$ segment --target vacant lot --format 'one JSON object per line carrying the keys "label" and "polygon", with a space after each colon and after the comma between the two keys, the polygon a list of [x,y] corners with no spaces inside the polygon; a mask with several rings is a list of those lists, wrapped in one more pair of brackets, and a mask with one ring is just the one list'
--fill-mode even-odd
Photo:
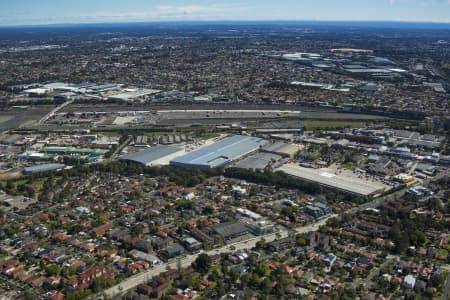
{"label": "vacant lot", "polygon": [[32,107],[25,109],[12,109],[5,111],[0,111],[0,132],[5,130],[10,129],[16,128],[22,125],[29,125],[34,122],[38,120],[47,114],[54,106],[40,106],[38,107]]}

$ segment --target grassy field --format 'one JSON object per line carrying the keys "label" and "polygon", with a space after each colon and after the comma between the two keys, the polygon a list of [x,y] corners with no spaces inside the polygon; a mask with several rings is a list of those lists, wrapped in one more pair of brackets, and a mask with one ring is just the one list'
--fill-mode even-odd
{"label": "grassy field", "polygon": [[352,119],[343,120],[341,119],[337,120],[333,119],[301,119],[301,121],[304,125],[307,130],[329,130],[345,128],[358,128],[365,127],[371,125],[384,125],[396,129],[410,129],[418,125],[419,122],[414,120],[390,119],[374,119],[370,120]]}
{"label": "grassy field", "polygon": [[[36,191],[41,189],[43,184],[46,179],[46,177],[40,177],[42,178],[34,179],[33,181],[31,184],[31,185]],[[24,178],[20,179],[12,180],[12,182],[15,188],[17,189],[18,186],[29,184],[29,179],[27,178]],[[6,187],[7,183],[7,181],[0,181],[0,188],[4,189]],[[54,177],[58,179],[61,178],[59,177],[61,176]]]}
{"label": "grassy field", "polygon": [[372,122],[369,121],[367,122],[359,120],[302,120],[302,122],[307,130],[323,129],[327,129],[350,128],[358,128],[366,126]]}

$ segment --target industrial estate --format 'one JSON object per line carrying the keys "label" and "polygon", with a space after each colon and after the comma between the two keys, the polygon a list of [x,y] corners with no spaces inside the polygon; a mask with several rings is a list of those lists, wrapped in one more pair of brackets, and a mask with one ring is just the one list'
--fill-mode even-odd
{"label": "industrial estate", "polygon": [[450,28],[434,25],[388,24],[388,29],[370,24],[341,24],[289,22],[259,24],[250,22],[208,23],[139,24],[66,27],[0,28],[0,286],[0,299],[206,299],[229,300],[246,299],[371,300],[448,299],[450,288],[450,178],[449,113],[450,95]]}

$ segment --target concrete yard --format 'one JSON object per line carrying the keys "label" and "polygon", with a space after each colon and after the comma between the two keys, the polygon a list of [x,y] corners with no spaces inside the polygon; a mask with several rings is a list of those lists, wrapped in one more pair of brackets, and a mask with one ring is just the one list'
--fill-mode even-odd
{"label": "concrete yard", "polygon": [[136,118],[135,116],[128,116],[122,117],[124,116],[117,116],[113,122],[113,125],[124,125],[128,123],[132,123]]}
{"label": "concrete yard", "polygon": [[237,163],[236,163],[235,167],[239,168],[248,169],[264,169],[267,165],[273,161],[277,161],[283,158],[279,155],[275,154],[258,152],[245,158]]}

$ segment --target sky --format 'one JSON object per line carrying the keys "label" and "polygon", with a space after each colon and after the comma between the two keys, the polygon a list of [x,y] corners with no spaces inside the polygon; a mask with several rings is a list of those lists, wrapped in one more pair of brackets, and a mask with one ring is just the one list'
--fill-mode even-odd
{"label": "sky", "polygon": [[302,20],[325,21],[397,21],[420,22],[441,22],[450,23],[450,0],[245,0],[240,1],[234,0],[0,0],[0,25],[24,25],[78,23],[148,22],[167,21],[259,20]]}

